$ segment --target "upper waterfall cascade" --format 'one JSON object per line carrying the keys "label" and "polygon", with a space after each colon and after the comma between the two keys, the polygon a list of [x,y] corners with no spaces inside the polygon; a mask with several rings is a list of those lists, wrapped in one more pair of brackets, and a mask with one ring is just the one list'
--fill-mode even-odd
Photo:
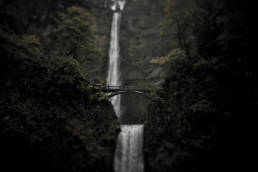
{"label": "upper waterfall cascade", "polygon": [[[120,62],[120,52],[119,41],[120,23],[121,19],[122,11],[124,8],[126,1],[124,0],[112,0],[111,10],[114,11],[113,16],[111,32],[111,38],[109,54],[109,67],[107,81],[107,85],[112,85],[119,86],[121,85],[120,74],[120,70],[119,66]],[[119,95],[111,98],[111,102],[118,118],[121,116],[121,96]],[[120,11],[116,10],[119,8]]]}

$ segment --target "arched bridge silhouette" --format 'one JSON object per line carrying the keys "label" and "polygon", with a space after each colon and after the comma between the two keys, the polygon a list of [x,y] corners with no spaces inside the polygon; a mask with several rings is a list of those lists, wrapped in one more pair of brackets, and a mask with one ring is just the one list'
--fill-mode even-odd
{"label": "arched bridge silhouette", "polygon": [[110,98],[117,95],[126,94],[137,94],[143,96],[147,98],[152,99],[152,97],[151,90],[149,89],[140,88],[133,86],[106,86],[106,87],[102,89],[105,92],[109,93],[108,96],[108,98]]}

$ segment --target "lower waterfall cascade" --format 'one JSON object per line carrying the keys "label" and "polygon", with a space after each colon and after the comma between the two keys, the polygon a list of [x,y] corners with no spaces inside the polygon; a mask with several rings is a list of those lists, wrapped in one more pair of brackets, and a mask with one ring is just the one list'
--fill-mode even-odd
{"label": "lower waterfall cascade", "polygon": [[143,152],[142,153],[143,145],[143,132],[144,126],[142,125],[122,125],[121,128],[121,132],[118,137],[116,148],[115,156],[114,165],[115,172],[142,172],[144,171]]}

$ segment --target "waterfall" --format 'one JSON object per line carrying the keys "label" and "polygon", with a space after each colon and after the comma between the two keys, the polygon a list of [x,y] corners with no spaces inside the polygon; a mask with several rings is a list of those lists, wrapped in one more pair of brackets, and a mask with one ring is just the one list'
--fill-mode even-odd
{"label": "waterfall", "polygon": [[142,172],[144,171],[143,152],[142,153],[143,145],[143,125],[122,125],[121,128],[121,132],[118,137],[116,148],[115,156],[115,160],[114,164],[115,172]]}
{"label": "waterfall", "polygon": [[[115,172],[143,172],[144,170],[143,154],[142,150],[143,144],[143,125],[121,125],[121,132],[118,137],[117,142],[114,161],[114,168]],[[113,12],[112,26],[111,31],[111,37],[109,55],[109,67],[107,79],[107,86],[121,86],[120,73],[120,66],[119,68],[120,60],[120,53],[119,40],[120,24],[121,20],[122,12],[125,6],[126,0],[111,0],[111,5],[110,7]],[[114,108],[116,114],[119,119],[121,115],[121,107],[121,97],[122,96],[118,95],[111,98],[111,102]]]}
{"label": "waterfall", "polygon": [[[112,2],[111,9],[114,11],[113,16],[111,32],[111,38],[109,54],[109,67],[107,81],[107,85],[110,86],[119,86],[121,85],[120,74],[119,63],[120,65],[120,55],[119,38],[120,24],[122,12],[123,9],[125,4],[125,0],[118,0],[114,1],[114,0]],[[121,97],[122,96],[118,95],[111,98],[111,102],[118,118],[121,116]]]}

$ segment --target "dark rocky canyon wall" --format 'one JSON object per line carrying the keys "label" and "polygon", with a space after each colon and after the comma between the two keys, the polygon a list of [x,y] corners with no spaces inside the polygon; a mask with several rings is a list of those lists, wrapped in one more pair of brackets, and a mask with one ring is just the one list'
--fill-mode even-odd
{"label": "dark rocky canyon wall", "polygon": [[151,64],[151,60],[158,57],[164,55],[162,39],[161,34],[161,23],[163,15],[163,10],[164,6],[163,1],[146,0],[144,1],[139,0],[137,1],[129,1],[125,9],[123,17],[121,35],[121,40],[122,62],[121,67],[123,74],[123,80],[125,85],[130,85],[130,84],[142,86],[158,84],[162,77],[162,70],[158,67]]}
{"label": "dark rocky canyon wall", "polygon": [[[122,59],[121,66],[123,81],[123,85],[132,85],[141,88],[153,89],[159,87],[165,77],[165,73],[166,65],[162,65],[151,63],[156,59],[158,59],[166,54],[166,45],[164,45],[161,33],[162,31],[162,20],[164,12],[164,1],[144,0],[146,1],[140,0],[136,1],[129,1],[123,13],[123,17],[121,31],[121,55]],[[122,121],[133,123],[135,119],[138,122],[143,121],[146,114],[145,107],[151,100],[147,98],[147,99],[141,96],[127,94],[126,98],[122,99],[125,109],[125,113],[122,119]]]}

